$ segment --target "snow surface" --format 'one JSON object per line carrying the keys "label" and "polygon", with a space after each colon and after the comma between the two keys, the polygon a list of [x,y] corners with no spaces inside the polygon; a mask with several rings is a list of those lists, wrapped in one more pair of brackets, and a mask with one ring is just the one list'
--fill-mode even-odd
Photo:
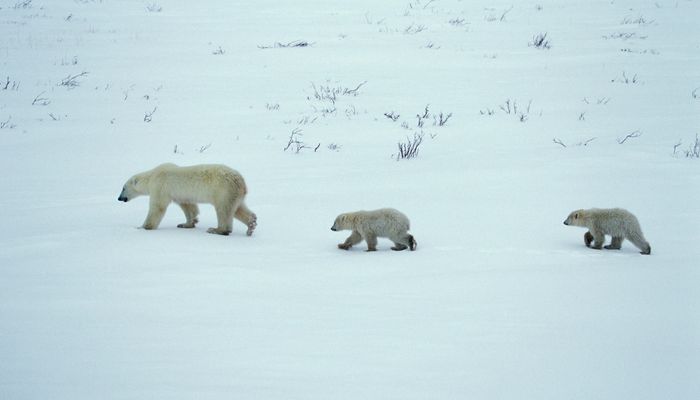
{"label": "snow surface", "polygon": [[[700,1],[464,1],[450,0],[352,1],[0,0],[0,216],[5,225],[0,235],[0,399],[700,399],[700,226],[700,160],[684,156],[700,131]],[[161,163],[224,163],[244,173],[250,189],[247,205],[259,216],[259,227],[249,239],[238,221],[228,238],[205,233],[216,221],[213,208],[204,204],[197,230],[176,229],[185,216],[173,206],[156,232],[139,229],[148,209],[147,198],[119,204],[116,199],[127,177]],[[391,252],[386,240],[376,253],[335,248],[348,234],[328,230],[340,212],[393,206],[410,216],[418,251]],[[637,215],[652,247],[652,256],[643,256],[627,241],[620,251],[592,251],[583,245],[584,230],[561,224],[573,208],[625,207]],[[453,115],[443,127],[426,119],[418,158],[396,161],[397,143],[422,131],[416,124],[427,104],[431,115]],[[331,101],[314,99],[314,88],[356,89]],[[294,128],[308,148],[283,151]],[[527,45],[539,33],[547,33],[549,50]],[[274,46],[305,40],[310,46],[278,48]],[[507,100],[518,105],[518,113],[505,113]],[[60,82],[86,71],[68,87]],[[383,114],[400,114],[395,123]]]}

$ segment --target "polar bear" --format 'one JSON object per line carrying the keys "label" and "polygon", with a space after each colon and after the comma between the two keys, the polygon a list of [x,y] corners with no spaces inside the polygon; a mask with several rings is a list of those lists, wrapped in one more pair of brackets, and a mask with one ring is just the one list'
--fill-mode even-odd
{"label": "polar bear", "polygon": [[166,163],[144,172],[134,175],[126,182],[117,200],[126,202],[142,195],[150,196],[149,212],[142,226],[146,230],[157,229],[169,204],[173,201],[180,206],[186,216],[186,222],[178,225],[178,228],[194,228],[199,214],[197,203],[208,203],[214,205],[218,221],[218,227],[208,229],[209,233],[228,235],[232,230],[233,217],[246,224],[248,237],[252,234],[257,225],[257,217],[244,203],[247,188],[243,177],[236,171],[224,165],[215,164],[180,167],[171,163]]}
{"label": "polar bear", "polygon": [[359,243],[363,240],[367,242],[368,251],[376,251],[377,237],[386,237],[393,241],[396,245],[391,250],[400,251],[408,248],[412,251],[416,249],[417,243],[412,235],[406,233],[410,228],[410,221],[405,215],[397,210],[390,208],[384,208],[371,211],[359,211],[340,214],[336,219],[331,229],[332,231],[345,230],[352,230],[352,234],[346,239],[344,243],[338,244],[338,248],[348,250],[354,245]]}
{"label": "polar bear", "polygon": [[637,218],[627,210],[619,208],[603,209],[594,208],[590,209],[582,209],[571,212],[564,222],[564,225],[586,227],[590,230],[584,234],[584,242],[587,247],[591,247],[595,249],[602,249],[606,234],[612,236],[612,240],[610,245],[605,246],[605,249],[620,249],[624,239],[628,239],[637,247],[641,250],[641,254],[647,255],[651,253],[651,248],[644,236]]}

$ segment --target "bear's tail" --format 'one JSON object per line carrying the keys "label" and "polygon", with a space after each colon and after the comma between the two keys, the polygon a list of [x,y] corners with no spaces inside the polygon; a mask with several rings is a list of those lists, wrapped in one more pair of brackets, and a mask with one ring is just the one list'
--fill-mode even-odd
{"label": "bear's tail", "polygon": [[412,251],[416,250],[417,246],[417,242],[416,241],[412,235],[408,235],[409,247],[411,251]]}

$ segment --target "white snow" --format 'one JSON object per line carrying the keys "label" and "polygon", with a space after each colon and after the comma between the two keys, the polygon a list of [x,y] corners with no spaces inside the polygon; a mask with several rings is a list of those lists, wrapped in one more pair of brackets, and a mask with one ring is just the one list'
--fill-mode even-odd
{"label": "white snow", "polygon": [[[0,219],[0,399],[695,399],[700,397],[700,225],[700,159],[685,157],[700,130],[700,1],[555,1],[511,2],[439,0],[353,1],[0,0]],[[228,238],[205,233],[217,221],[212,206],[201,205],[200,225],[194,230],[176,229],[185,216],[172,206],[157,231],[138,230],[148,210],[147,198],[123,204],[116,199],[127,177],[162,163],[224,163],[243,173],[251,190],[246,202],[259,218],[258,228],[250,239],[238,221]],[[394,206],[409,216],[418,251],[391,252],[390,242],[380,239],[379,252],[365,253],[363,243],[347,252],[335,247],[349,235],[328,229],[339,212]],[[627,241],[621,251],[594,251],[583,246],[584,230],[561,224],[571,209],[621,206],[637,214],[653,253],[644,257]],[[430,105],[418,158],[396,161],[397,143],[419,132],[416,116]],[[314,88],[360,89],[331,101],[314,99]],[[308,149],[283,151],[296,127]],[[527,45],[540,33],[547,33],[549,50]],[[453,113],[444,127],[434,126],[432,115]],[[310,43],[305,47],[273,48],[296,40]],[[59,83],[82,72],[71,89]],[[506,101],[517,103],[518,113],[506,114]],[[395,123],[382,114],[400,114]]]}

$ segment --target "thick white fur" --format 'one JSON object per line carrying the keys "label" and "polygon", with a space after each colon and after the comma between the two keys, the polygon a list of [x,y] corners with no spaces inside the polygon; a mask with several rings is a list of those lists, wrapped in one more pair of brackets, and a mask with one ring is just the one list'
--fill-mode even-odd
{"label": "thick white fur", "polygon": [[612,236],[612,243],[604,248],[608,249],[620,249],[623,240],[627,239],[640,249],[642,254],[650,254],[651,250],[649,243],[645,239],[638,221],[636,217],[628,211],[620,208],[604,209],[593,208],[591,209],[582,209],[571,212],[564,222],[565,225],[579,226],[588,228],[589,230],[584,236],[584,241],[587,246],[596,249],[602,249],[605,239],[605,235]]}
{"label": "thick white fur", "polygon": [[393,250],[403,250],[407,248],[414,251],[417,246],[414,237],[406,232],[410,229],[410,221],[404,214],[392,208],[385,208],[371,211],[359,211],[341,214],[336,218],[331,230],[335,231],[342,230],[352,230],[352,234],[345,241],[337,246],[342,249],[347,249],[365,240],[368,246],[368,251],[376,251],[377,237],[383,237],[388,238],[395,243]]}
{"label": "thick white fur", "polygon": [[214,205],[217,214],[218,228],[210,228],[207,232],[226,235],[231,232],[234,217],[248,226],[247,235],[251,235],[257,224],[257,216],[246,207],[244,200],[247,190],[243,177],[236,171],[224,165],[215,164],[180,167],[171,163],[166,163],[144,172],[135,175],[126,182],[118,199],[125,202],[142,195],[150,195],[150,205],[148,214],[143,224],[143,229],[157,229],[169,204],[173,202],[179,204],[187,219],[185,223],[177,226],[183,228],[193,228],[198,221],[197,216],[199,212],[197,203],[208,203]]}

